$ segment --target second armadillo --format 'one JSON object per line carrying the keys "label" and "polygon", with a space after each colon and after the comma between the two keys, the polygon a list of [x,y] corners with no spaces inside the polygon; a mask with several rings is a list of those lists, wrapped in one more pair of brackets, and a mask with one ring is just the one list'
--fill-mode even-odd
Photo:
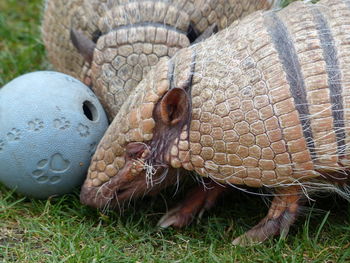
{"label": "second armadillo", "polygon": [[[236,19],[241,17],[255,10],[270,7],[273,0],[241,0],[237,1],[219,0],[177,0],[167,1],[163,0],[151,1],[146,0],[138,1],[114,0],[107,1],[101,0],[79,0],[61,1],[47,0],[45,9],[43,25],[43,37],[49,59],[56,69],[82,80],[88,85],[92,85],[94,90],[101,100],[110,118],[114,117],[130,92],[139,82],[152,66],[156,64],[161,57],[170,57],[178,50],[188,46],[199,35],[215,24],[221,29],[232,23]],[[79,52],[74,48],[73,43],[78,48]]]}

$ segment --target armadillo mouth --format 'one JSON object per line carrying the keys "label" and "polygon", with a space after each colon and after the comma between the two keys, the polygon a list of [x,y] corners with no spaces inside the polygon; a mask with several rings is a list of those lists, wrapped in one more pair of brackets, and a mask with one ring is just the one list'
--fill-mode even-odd
{"label": "armadillo mouth", "polygon": [[127,160],[123,168],[113,177],[111,179],[100,186],[96,187],[85,184],[82,188],[80,196],[80,201],[84,204],[92,207],[99,208],[103,208],[107,206],[112,207],[116,204],[117,205],[122,202],[138,196],[145,193],[143,192],[147,189],[145,181],[145,173],[138,164],[143,161]]}
{"label": "armadillo mouth", "polygon": [[[132,175],[131,170],[131,164],[127,172],[123,169],[114,177],[109,181],[98,187],[91,187],[83,186],[80,196],[81,203],[98,209],[111,208],[117,209],[122,207],[123,202],[146,195],[156,195],[164,188],[174,183],[172,179],[176,179],[176,176],[168,176],[168,169],[165,168],[159,169],[154,173],[153,178],[147,178],[147,171],[144,170],[137,175]],[[131,180],[129,177],[135,177]],[[146,180],[154,180],[151,182]]]}
{"label": "armadillo mouth", "polygon": [[162,189],[164,185],[167,185],[167,176],[168,166],[163,164],[163,165],[154,164],[151,153],[151,149],[146,143],[129,143],[126,148],[124,167],[118,171],[116,175],[112,177],[106,182],[99,186],[92,185],[91,180],[85,183],[82,188],[80,196],[81,203],[96,208],[117,207],[124,202],[152,192],[157,192],[157,189]]}

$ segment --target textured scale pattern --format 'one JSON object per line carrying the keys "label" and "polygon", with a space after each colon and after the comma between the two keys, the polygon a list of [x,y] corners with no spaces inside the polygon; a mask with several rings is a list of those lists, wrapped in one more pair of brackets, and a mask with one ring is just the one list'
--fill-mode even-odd
{"label": "textured scale pattern", "polygon": [[[281,185],[310,179],[330,171],[342,171],[348,168],[348,156],[349,150],[345,144],[339,148],[334,124],[340,123],[347,124],[347,118],[334,120],[335,104],[342,103],[347,110],[347,72],[349,67],[347,63],[338,64],[337,68],[327,65],[326,56],[330,53],[329,45],[334,44],[334,52],[349,50],[349,43],[344,41],[345,30],[341,33],[340,28],[346,28],[349,14],[349,3],[345,1],[321,1],[320,5],[311,6],[299,2],[277,13],[256,13],[243,21],[236,27],[231,27],[205,44],[218,47],[210,50],[201,45],[193,50],[197,55],[197,59],[192,90],[192,118],[190,140],[191,164],[198,174],[234,184],[242,184],[253,187]],[[332,101],[331,85],[335,80],[341,86],[339,91],[342,102]],[[333,38],[333,43],[322,43],[321,34],[327,34]],[[335,52],[333,60],[346,60],[346,56],[340,57]],[[329,77],[330,73],[335,70],[338,80]],[[348,134],[348,128],[337,127]],[[320,26],[320,17],[327,23]],[[290,56],[283,54],[290,52]]]}
{"label": "textured scale pattern", "polygon": [[[192,73],[193,77],[189,92],[193,103],[189,135],[185,126],[180,136],[172,144],[169,161],[172,167],[196,171],[200,175],[225,183],[259,187],[264,186],[275,187],[306,182],[314,178],[319,179],[328,172],[345,172],[349,165],[349,91],[349,60],[350,44],[346,33],[350,20],[350,1],[324,0],[315,5],[297,2],[278,12],[257,12],[234,24],[206,41],[180,51],[171,59],[158,64],[133,92],[126,101],[101,142],[93,159],[85,185],[98,187],[115,175],[123,167],[125,147],[129,142],[147,142],[152,140],[154,123],[152,112],[155,104],[170,87],[182,87]],[[344,133],[343,144],[339,143],[338,135]],[[324,34],[331,40],[331,44],[325,41]],[[335,91],[331,89],[336,83],[339,87]],[[333,56],[331,62],[326,56]],[[334,96],[341,100],[334,102]]]}
{"label": "textured scale pattern", "polygon": [[186,170],[198,173],[203,184],[194,187],[180,204],[169,211],[157,222],[160,227],[184,227],[213,206],[220,195],[230,188],[237,188],[250,193],[242,186],[270,188],[269,192],[273,197],[268,213],[261,221],[248,231],[234,240],[233,245],[245,245],[263,241],[275,235],[285,236],[301,211],[300,207],[306,199],[316,192],[336,192],[350,202],[350,148],[349,82],[350,58],[349,26],[350,22],[350,0],[322,0],[316,4],[299,1],[280,11],[257,11],[206,40],[179,51],[171,58],[165,58],[153,68],[128,97],[97,148],[80,194],[80,202],[93,207],[105,209],[122,206],[133,199],[149,193],[154,194],[186,175]]}
{"label": "textured scale pattern", "polygon": [[[195,0],[151,1],[97,0],[65,0],[59,1],[47,0],[45,10],[42,29],[44,42],[46,47],[49,60],[57,70],[73,76],[92,86],[102,102],[110,118],[114,117],[127,97],[133,89],[154,65],[158,63],[160,58],[173,56],[177,50],[190,46],[190,40],[187,33],[192,30],[198,36],[212,25],[217,24],[219,30],[225,28],[235,20],[259,9],[270,7],[274,1],[268,0],[231,1],[225,0]],[[80,30],[89,38],[96,42],[92,64],[87,63],[74,47],[70,39],[70,29]]]}

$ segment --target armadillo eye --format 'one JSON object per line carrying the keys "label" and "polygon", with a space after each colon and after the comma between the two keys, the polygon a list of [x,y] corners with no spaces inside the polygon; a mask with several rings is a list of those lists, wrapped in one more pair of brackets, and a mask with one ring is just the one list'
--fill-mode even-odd
{"label": "armadillo eye", "polygon": [[146,149],[146,145],[144,143],[132,142],[133,143],[129,143],[126,147],[126,153],[127,157],[131,158],[132,159],[136,159],[141,158],[141,157],[143,153]]}

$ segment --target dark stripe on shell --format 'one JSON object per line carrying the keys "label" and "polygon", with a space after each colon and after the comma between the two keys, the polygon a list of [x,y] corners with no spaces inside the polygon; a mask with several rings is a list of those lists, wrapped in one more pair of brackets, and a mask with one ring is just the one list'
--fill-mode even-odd
{"label": "dark stripe on shell", "polygon": [[303,134],[310,152],[312,159],[316,157],[314,140],[310,124],[308,103],[306,93],[305,85],[299,61],[298,60],[298,56],[288,30],[281,20],[276,14],[275,12],[269,12],[264,15],[264,22],[270,35],[286,74],[292,96],[294,99],[295,107],[298,112],[300,121],[303,128]]}
{"label": "dark stripe on shell", "polygon": [[190,72],[188,78],[182,88],[189,92],[191,91],[191,89],[193,82],[193,77],[195,72],[196,60],[196,51],[194,47],[192,50],[191,62],[190,67]]}
{"label": "dark stripe on shell", "polygon": [[190,67],[190,71],[188,79],[187,78],[186,82],[182,88],[185,89],[185,90],[189,96],[190,99],[189,104],[189,110],[187,118],[187,124],[186,122],[187,128],[187,135],[188,133],[187,139],[189,142],[190,126],[192,118],[192,97],[191,92],[192,94],[193,77],[195,73],[196,61],[196,55],[197,57],[196,48],[194,47],[192,47],[191,63]]}
{"label": "dark stripe on shell", "polygon": [[323,51],[324,59],[326,63],[326,69],[328,76],[328,86],[330,90],[330,98],[332,105],[332,109],[333,121],[337,142],[337,152],[339,156],[344,155],[345,145],[344,115],[342,97],[342,92],[343,88],[341,84],[341,76],[338,59],[333,37],[326,19],[322,13],[316,7],[312,9],[312,13],[314,17],[316,23],[316,27]]}
{"label": "dark stripe on shell", "polygon": [[167,77],[169,81],[169,90],[175,88],[174,80],[174,76],[175,66],[174,59],[169,59],[168,64],[168,72]]}

